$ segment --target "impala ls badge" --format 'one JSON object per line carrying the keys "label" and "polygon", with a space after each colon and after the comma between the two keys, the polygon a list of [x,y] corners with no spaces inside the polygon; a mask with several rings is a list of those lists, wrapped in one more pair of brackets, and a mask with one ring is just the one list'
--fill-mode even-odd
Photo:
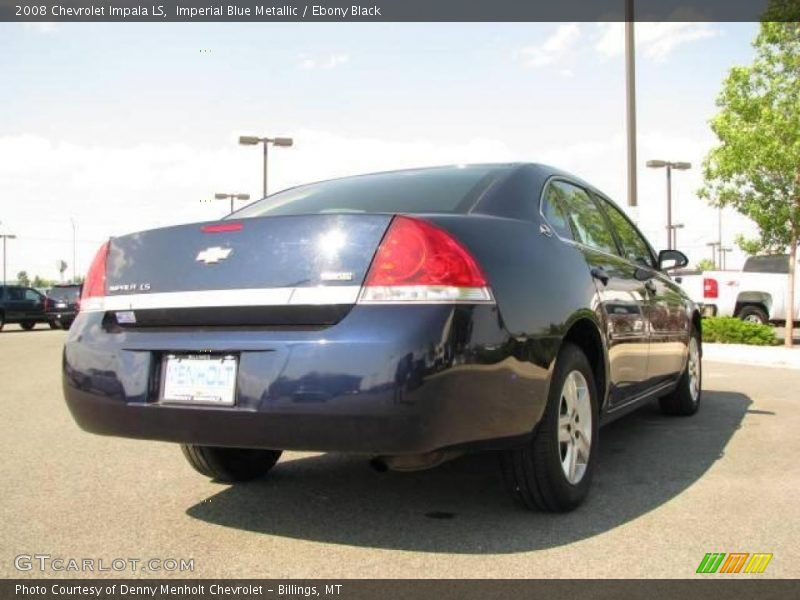
{"label": "impala ls badge", "polygon": [[216,246],[217,247],[210,247],[198,253],[195,261],[203,262],[206,264],[214,264],[226,259],[227,259],[232,252],[232,248],[224,248]]}

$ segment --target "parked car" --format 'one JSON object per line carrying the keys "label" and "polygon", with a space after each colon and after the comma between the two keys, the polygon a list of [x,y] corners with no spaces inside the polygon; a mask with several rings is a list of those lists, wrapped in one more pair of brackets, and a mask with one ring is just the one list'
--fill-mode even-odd
{"label": "parked car", "polygon": [[512,494],[526,506],[557,512],[572,509],[585,498],[598,460],[598,426],[656,398],[667,415],[693,415],[701,400],[701,336],[699,311],[664,269],[685,266],[687,257],[673,249],[656,254],[624,212],[593,186],[567,173],[534,163],[431,168],[364,175],[305,185],[264,198],[218,222],[174,226],[113,238],[99,249],[85,281],[80,310],[64,347],[64,391],[69,409],[80,426],[94,433],[181,443],[186,460],[201,474],[227,482],[261,477],[275,465],[283,450],[342,451],[372,456],[379,466],[405,470],[428,468],[464,451],[501,449],[503,470]]}
{"label": "parked car", "polygon": [[[688,295],[699,304],[704,315],[709,316],[734,316],[747,321],[764,324],[771,322],[784,322],[787,316],[786,305],[788,285],[788,254],[748,256],[742,271],[705,271],[696,275],[685,275],[680,278],[680,283]],[[800,312],[800,276],[795,281],[795,316]],[[796,270],[800,274],[800,266]]]}
{"label": "parked car", "polygon": [[81,289],[81,284],[57,284],[50,289],[46,297],[45,304],[45,313],[52,322],[63,329],[69,329],[79,309]]}
{"label": "parked car", "polygon": [[33,288],[15,285],[0,285],[0,331],[8,323],[17,323],[25,330],[32,330],[37,323],[44,322],[50,324],[51,328],[56,327],[44,312],[45,296]]}

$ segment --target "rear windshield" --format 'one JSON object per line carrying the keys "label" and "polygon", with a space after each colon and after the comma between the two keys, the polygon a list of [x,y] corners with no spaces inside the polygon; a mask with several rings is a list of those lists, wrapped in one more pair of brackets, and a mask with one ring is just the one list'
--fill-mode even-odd
{"label": "rear windshield", "polygon": [[306,185],[280,192],[256,202],[228,216],[235,218],[326,213],[452,213],[467,212],[488,188],[510,170],[507,165],[476,165],[461,167],[445,167],[380,173],[332,180]]}
{"label": "rear windshield", "polygon": [[48,292],[48,296],[55,300],[66,300],[70,301],[79,299],[80,293],[80,286],[71,286],[69,287],[59,287],[53,288]]}
{"label": "rear windshield", "polygon": [[768,256],[752,256],[747,259],[743,268],[743,272],[754,272],[769,273],[788,274],[788,255],[770,255]]}

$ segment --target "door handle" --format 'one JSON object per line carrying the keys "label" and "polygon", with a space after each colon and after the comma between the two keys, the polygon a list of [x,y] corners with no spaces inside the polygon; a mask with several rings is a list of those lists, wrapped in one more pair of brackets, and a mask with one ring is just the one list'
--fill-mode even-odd
{"label": "door handle", "polygon": [[644,286],[648,292],[654,295],[657,293],[657,288],[655,284],[652,280],[653,279],[650,279],[645,282]]}
{"label": "door handle", "polygon": [[600,281],[603,285],[607,285],[610,278],[608,274],[603,267],[592,267],[590,271],[592,277]]}

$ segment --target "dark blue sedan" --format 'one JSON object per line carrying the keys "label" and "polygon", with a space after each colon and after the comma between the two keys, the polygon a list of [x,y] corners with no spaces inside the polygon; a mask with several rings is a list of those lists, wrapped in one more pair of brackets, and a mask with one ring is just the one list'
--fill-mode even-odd
{"label": "dark blue sedan", "polygon": [[701,399],[701,338],[699,311],[665,271],[686,264],[686,257],[675,249],[656,253],[627,216],[599,190],[569,174],[537,164],[491,164],[407,170],[344,178],[296,187],[259,200],[221,221],[168,227],[112,238],[99,249],[85,281],[79,312],[64,348],[63,377],[65,399],[77,423],[87,431],[108,435],[178,442],[191,465],[202,474],[224,481],[241,481],[265,475],[284,450],[337,451],[363,454],[380,466],[402,470],[425,469],[466,451],[497,450],[510,491],[526,506],[555,511],[570,510],[586,496],[597,461],[598,426],[655,398],[668,415],[693,415]]}

